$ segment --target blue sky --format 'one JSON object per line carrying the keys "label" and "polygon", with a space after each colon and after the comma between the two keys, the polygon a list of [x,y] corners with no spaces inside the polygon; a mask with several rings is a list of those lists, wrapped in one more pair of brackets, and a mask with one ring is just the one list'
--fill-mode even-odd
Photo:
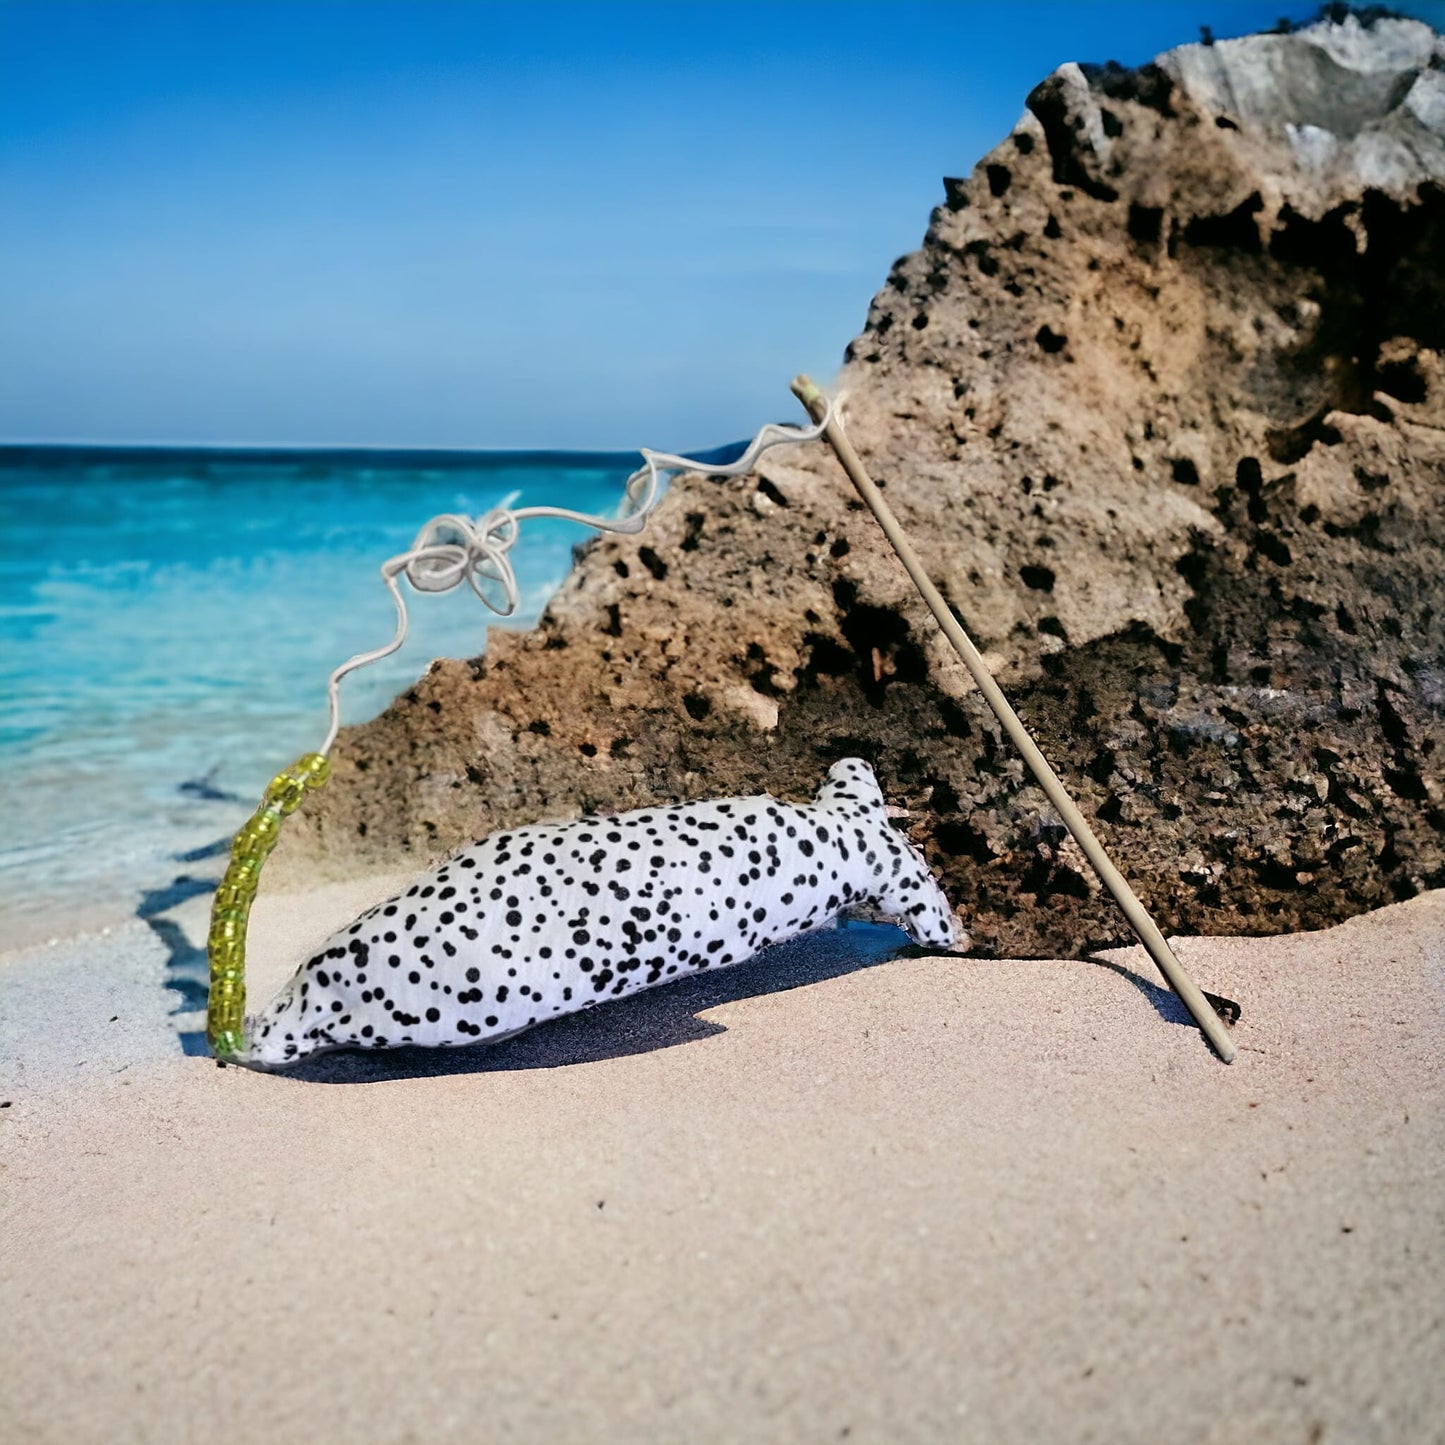
{"label": "blue sky", "polygon": [[[720,4],[216,3],[151,4],[0,0],[0,440],[492,447],[698,447],[741,436],[794,410],[786,383],[800,369],[831,376],[895,256],[918,246],[945,174],[963,173],[1010,129],[1031,86],[1065,59],[1141,62],[1210,25],[1219,37],[1310,16],[1315,6],[1268,3]],[[1445,22],[1442,3],[1401,8]]]}

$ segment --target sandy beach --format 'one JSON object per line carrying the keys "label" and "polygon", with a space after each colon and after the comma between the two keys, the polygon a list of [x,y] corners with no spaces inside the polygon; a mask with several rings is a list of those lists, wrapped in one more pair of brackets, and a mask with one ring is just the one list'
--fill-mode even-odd
{"label": "sandy beach", "polygon": [[[0,1028],[0,1445],[733,1445],[1445,1445],[1445,69],[1445,34],[1376,5],[1273,17],[1249,7],[852,5],[831,13],[776,5],[151,5],[0,5],[4,351],[0,366]],[[473,1036],[745,948],[846,905],[908,918],[913,935],[857,921],[483,1047],[325,1054],[277,1075],[220,1064],[205,1047],[208,907],[231,858],[215,936],[233,949],[258,868],[304,790],[249,924],[251,1017],[333,932],[407,883],[379,870],[451,859],[455,869],[350,940],[243,1042],[271,1059],[330,1036]],[[1201,988],[1239,1005],[1226,1066],[1128,934],[1100,838]],[[945,954],[957,905],[971,943]]]}
{"label": "sandy beach", "polygon": [[[1136,948],[1084,963],[879,956],[868,929],[822,934],[728,973],[659,990],[483,1051],[330,1057],[301,1077],[263,1076],[183,1053],[165,947],[144,924],[7,955],[1,965],[5,1214],[0,1432],[10,1441],[370,1440],[1437,1440],[1445,1437],[1445,1084],[1445,892],[1436,892],[1319,934],[1269,939],[1181,939],[1180,956],[1203,986],[1241,1002],[1236,1065],[1216,1061]],[[265,994],[303,950],[391,881],[374,879],[261,902],[254,927],[254,993]],[[204,899],[176,911],[193,934]]]}

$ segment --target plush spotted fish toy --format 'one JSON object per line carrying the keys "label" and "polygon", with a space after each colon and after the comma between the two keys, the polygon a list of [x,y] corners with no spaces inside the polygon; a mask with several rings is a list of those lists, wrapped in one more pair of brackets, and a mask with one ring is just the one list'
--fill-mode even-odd
{"label": "plush spotted fish toy", "polygon": [[811,805],[791,805],[766,795],[647,809],[498,833],[446,860],[399,896],[368,911],[308,960],[248,1029],[235,1061],[263,1068],[284,1068],[322,1050],[410,1045],[454,1046],[499,1040],[546,1021],[697,972],[740,963],[762,949],[824,925],[845,909],[866,906],[896,920],[918,944],[950,948],[958,935],[952,911],[918,851],[890,825],[877,781],[867,763],[852,758],[833,765]]}

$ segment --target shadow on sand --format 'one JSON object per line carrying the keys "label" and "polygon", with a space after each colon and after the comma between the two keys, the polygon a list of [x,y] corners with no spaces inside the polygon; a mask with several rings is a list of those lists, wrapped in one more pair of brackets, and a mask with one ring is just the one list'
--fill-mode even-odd
{"label": "shadow on sand", "polygon": [[[698,1016],[719,1005],[794,989],[909,957],[965,958],[986,966],[1005,966],[1009,963],[972,953],[946,954],[908,944],[902,931],[887,926],[857,923],[783,944],[725,971],[693,977],[547,1023],[502,1042],[454,1049],[419,1048],[331,1052],[285,1072],[285,1077],[307,1083],[362,1084],[447,1075],[553,1068],[590,1063],[674,1047],[725,1032],[723,1027]],[[1079,961],[1077,967],[1101,967],[1119,975],[1140,991],[1163,1021],[1193,1029],[1196,1025],[1178,998],[1169,990],[1110,960],[1092,957]],[[1229,1023],[1238,1018],[1238,1007],[1209,996],[1216,1007],[1234,1009]]]}
{"label": "shadow on sand", "polygon": [[553,1068],[601,1061],[678,1046],[725,1032],[722,1026],[699,1018],[699,1014],[726,1003],[786,991],[883,964],[910,951],[905,934],[891,926],[848,924],[774,947],[733,968],[694,976],[544,1024],[502,1042],[459,1048],[402,1048],[379,1051],[336,1051],[285,1071],[286,1078],[312,1083],[357,1084],[446,1075]]}
{"label": "shadow on sand", "polygon": [[[1130,982],[1147,998],[1160,1018],[1166,1022],[1196,1028],[1196,1024],[1181,999],[1170,988],[1142,976],[1126,966],[1091,954],[1084,962],[1109,970]],[[1201,989],[1206,1000],[1225,1023],[1231,1027],[1238,1022],[1242,1011],[1238,1003]]]}
{"label": "shadow on sand", "polygon": [[[734,968],[698,975],[578,1014],[563,1017],[501,1042],[453,1049],[413,1048],[328,1053],[285,1072],[285,1077],[311,1083],[360,1084],[459,1074],[554,1068],[650,1052],[700,1040],[726,1030],[697,1016],[723,1004],[810,985],[903,958],[940,956],[998,963],[982,951],[948,954],[910,944],[901,930],[880,924],[849,922],[779,945]],[[181,995],[173,1014],[192,1012],[206,1007],[206,958],[174,922],[159,916],[182,900],[213,890],[213,882],[181,875],[167,888],[147,892],[137,912],[169,950],[166,987]],[[1181,1001],[1170,989],[1113,960],[1091,954],[1079,964],[1107,969],[1134,985],[1165,1023],[1196,1027]],[[203,1057],[210,1053],[203,1031],[179,1030],[178,1039],[185,1055]],[[1229,1025],[1239,1020],[1239,1005],[1205,994]]]}

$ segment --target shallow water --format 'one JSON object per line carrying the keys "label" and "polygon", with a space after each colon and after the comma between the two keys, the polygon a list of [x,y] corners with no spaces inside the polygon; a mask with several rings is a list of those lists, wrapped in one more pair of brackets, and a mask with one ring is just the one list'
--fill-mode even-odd
{"label": "shallow water", "polygon": [[[409,545],[423,522],[441,511],[477,515],[517,492],[520,504],[554,504],[607,513],[615,510],[636,454],[264,452],[151,449],[0,448],[0,906],[0,944],[34,935],[44,919],[64,933],[66,917],[130,911],[144,889],[169,881],[179,857],[233,831],[274,771],[321,742],[327,726],[326,677],[341,660],[390,638],[395,616],[377,568]],[[342,687],[343,722],[372,717],[439,656],[476,656],[494,618],[465,587],[449,594],[411,598],[412,634],[402,652],[348,679]],[[530,626],[569,568],[572,546],[593,534],[569,523],[529,521],[512,556],[523,596],[513,625]]]}

